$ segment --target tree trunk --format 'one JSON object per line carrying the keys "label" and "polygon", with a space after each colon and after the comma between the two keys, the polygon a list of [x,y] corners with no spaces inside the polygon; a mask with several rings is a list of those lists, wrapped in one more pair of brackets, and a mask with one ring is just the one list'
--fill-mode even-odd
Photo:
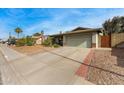
{"label": "tree trunk", "polygon": [[19,38],[19,32],[18,34],[18,40]]}

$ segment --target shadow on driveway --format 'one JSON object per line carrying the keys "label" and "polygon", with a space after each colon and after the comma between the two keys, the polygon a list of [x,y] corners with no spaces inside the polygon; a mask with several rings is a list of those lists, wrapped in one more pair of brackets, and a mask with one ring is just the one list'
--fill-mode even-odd
{"label": "shadow on driveway", "polygon": [[110,55],[115,56],[116,56],[117,60],[117,64],[115,65],[122,67],[124,67],[124,48],[113,48],[112,50],[112,54]]}
{"label": "shadow on driveway", "polygon": [[[55,53],[51,51],[45,50],[46,51],[55,55],[60,56],[67,59],[72,60],[74,62],[80,63],[82,65],[93,68],[101,70],[105,72],[109,72],[109,73],[113,74],[124,77],[124,75],[117,73],[113,71],[108,70],[100,67],[91,65],[89,64],[83,63],[79,61],[66,57],[59,54]],[[92,54],[94,54],[92,60],[89,61],[92,61],[96,60],[94,57],[95,53]]]}

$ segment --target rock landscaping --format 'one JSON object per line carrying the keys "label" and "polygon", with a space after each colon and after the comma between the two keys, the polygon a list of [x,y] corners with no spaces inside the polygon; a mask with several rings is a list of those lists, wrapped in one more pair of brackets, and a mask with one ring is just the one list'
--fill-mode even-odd
{"label": "rock landscaping", "polygon": [[0,85],[2,85],[1,73],[0,74]]}
{"label": "rock landscaping", "polygon": [[98,84],[103,85],[108,84],[108,85],[112,84],[116,85],[114,84],[124,84],[124,49],[119,49],[115,48],[117,49],[107,50],[94,50],[94,58],[92,59],[88,70],[86,79],[94,83],[94,84]]}

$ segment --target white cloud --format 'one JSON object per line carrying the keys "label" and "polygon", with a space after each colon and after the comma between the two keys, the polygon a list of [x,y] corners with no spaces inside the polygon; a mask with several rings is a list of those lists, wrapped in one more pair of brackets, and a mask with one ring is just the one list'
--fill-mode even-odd
{"label": "white cloud", "polygon": [[32,33],[36,32],[34,31],[46,30],[45,33],[47,34],[51,34],[58,33],[60,31],[66,31],[78,26],[80,24],[81,24],[81,22],[79,23],[75,23],[77,24],[73,23],[67,24],[63,22],[67,19],[69,19],[67,18],[71,15],[81,15],[82,14],[79,10],[75,9],[71,9],[70,11],[66,11],[66,10],[59,13],[60,12],[56,13],[52,12],[50,13],[52,17],[52,19],[47,20],[39,22],[35,24],[30,26],[25,29],[26,33],[34,32]]}
{"label": "white cloud", "polygon": [[[34,18],[36,17],[33,15],[39,15],[38,17],[42,17],[49,16],[49,18],[45,17],[47,18],[43,19],[41,18],[41,21],[34,21],[34,23],[33,24],[29,23],[25,25],[26,24],[21,23],[21,24],[24,28],[24,34],[29,35],[30,33],[30,35],[36,32],[41,32],[39,31],[44,30],[45,32],[45,34],[52,34],[59,33],[59,31],[67,31],[72,29],[78,26],[87,27],[101,27],[102,23],[109,18],[113,17],[114,16],[120,15],[124,15],[124,11],[121,10],[123,9],[118,9],[114,10],[110,9],[83,9],[83,12],[82,9],[54,9],[48,10],[50,9],[42,10],[36,10],[33,12],[26,15],[26,13],[20,9],[19,12],[17,9],[16,11],[14,10],[9,11],[8,14],[9,16],[13,17],[12,19],[10,18],[6,18],[4,22],[1,24],[4,24],[6,26],[13,26],[14,23],[14,26],[19,24],[21,20],[14,18],[16,15],[23,14],[17,17],[21,17],[30,16]],[[7,27],[3,27],[3,34],[5,30],[6,31],[8,35]],[[2,18],[0,21],[1,22],[2,22]],[[30,19],[33,20],[35,19]]]}

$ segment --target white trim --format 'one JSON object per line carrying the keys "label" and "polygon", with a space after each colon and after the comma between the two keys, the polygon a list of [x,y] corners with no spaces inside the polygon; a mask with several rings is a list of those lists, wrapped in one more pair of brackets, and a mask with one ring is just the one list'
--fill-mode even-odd
{"label": "white trim", "polygon": [[96,48],[98,48],[99,44],[98,39],[99,41],[98,34],[99,33],[96,33]]}

